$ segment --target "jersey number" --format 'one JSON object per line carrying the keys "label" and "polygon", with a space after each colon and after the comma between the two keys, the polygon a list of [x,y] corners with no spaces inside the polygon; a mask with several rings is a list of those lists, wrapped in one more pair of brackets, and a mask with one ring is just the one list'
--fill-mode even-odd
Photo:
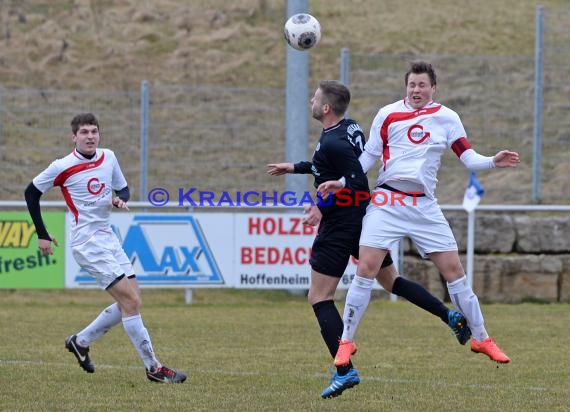
{"label": "jersey number", "polygon": [[359,148],[360,152],[364,151],[363,150],[363,140],[361,135],[357,135],[355,138],[349,135],[348,138],[349,142],[354,146]]}

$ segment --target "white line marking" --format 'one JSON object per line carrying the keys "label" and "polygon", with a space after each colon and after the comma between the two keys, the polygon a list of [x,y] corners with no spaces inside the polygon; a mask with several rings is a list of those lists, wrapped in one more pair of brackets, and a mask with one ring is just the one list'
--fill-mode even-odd
{"label": "white line marking", "polygon": [[[550,388],[533,386],[525,387],[510,384],[492,385],[470,384],[462,384],[455,382],[424,380],[402,379],[374,376],[360,376],[363,381],[385,382],[394,384],[434,386],[443,387],[469,388],[489,390],[504,389],[522,389],[537,392],[554,392],[557,390]],[[217,369],[193,369],[189,371],[189,378],[198,374],[210,374],[226,376],[284,376],[282,372],[277,373],[252,371],[234,371],[216,368]],[[42,366],[52,368],[69,368],[78,366],[75,361],[72,366],[70,363],[54,362],[47,362],[39,360],[16,360],[0,359],[0,366],[7,365],[30,366]],[[117,369],[144,370],[144,366],[124,365],[95,364],[96,369]],[[314,379],[330,379],[331,374],[325,374],[319,373],[311,375],[293,373],[288,375],[293,375],[302,378],[307,376]]]}

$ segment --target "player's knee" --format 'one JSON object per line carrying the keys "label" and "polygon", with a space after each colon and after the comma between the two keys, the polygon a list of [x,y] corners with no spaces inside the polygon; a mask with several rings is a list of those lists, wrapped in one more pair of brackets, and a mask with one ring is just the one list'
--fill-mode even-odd
{"label": "player's knee", "polygon": [[308,303],[312,306],[320,302],[328,300],[332,300],[334,297],[334,290],[331,294],[330,292],[318,291],[311,288],[308,292],[307,297]]}
{"label": "player's knee", "polygon": [[440,272],[442,276],[448,283],[452,283],[466,276],[464,270],[461,265],[458,266],[450,267],[440,271]]}
{"label": "player's knee", "polygon": [[[435,254],[435,259],[432,259],[438,268],[440,272],[446,281],[450,283],[454,281],[459,279],[465,275],[465,271],[460,261],[459,256],[456,252],[442,252],[436,255]],[[430,259],[431,257],[434,255],[430,255]]]}
{"label": "player's knee", "polygon": [[310,288],[307,295],[308,304],[313,305],[315,303],[314,300],[314,294],[312,290]]}
{"label": "player's knee", "polygon": [[380,268],[381,263],[376,261],[375,259],[372,259],[361,256],[358,265],[358,275],[362,277],[370,278],[374,278],[378,272]]}
{"label": "player's knee", "polygon": [[137,294],[133,294],[124,298],[119,302],[122,312],[123,316],[129,316],[137,314],[140,312],[141,302],[140,296]]}
{"label": "player's knee", "polygon": [[310,291],[308,292],[307,299],[308,303],[312,306],[321,301],[320,298]]}
{"label": "player's knee", "polygon": [[138,293],[134,295],[132,301],[133,308],[137,310],[139,312],[142,305],[142,300],[139,293],[138,295]]}

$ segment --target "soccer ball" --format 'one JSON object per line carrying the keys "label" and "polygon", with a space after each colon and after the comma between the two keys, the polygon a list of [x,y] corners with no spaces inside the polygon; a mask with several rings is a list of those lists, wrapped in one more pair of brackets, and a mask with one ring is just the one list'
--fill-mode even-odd
{"label": "soccer ball", "polygon": [[285,39],[290,46],[298,50],[307,50],[313,47],[320,41],[321,35],[320,23],[316,18],[309,14],[305,13],[300,13],[292,16],[286,21],[284,28],[284,35]]}

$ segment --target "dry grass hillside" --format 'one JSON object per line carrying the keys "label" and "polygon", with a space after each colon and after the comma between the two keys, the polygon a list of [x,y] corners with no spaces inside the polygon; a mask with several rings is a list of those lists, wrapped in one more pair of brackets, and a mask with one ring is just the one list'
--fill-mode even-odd
{"label": "dry grass hillside", "polygon": [[[0,0],[0,78],[4,87],[22,87],[88,89],[106,88],[121,89],[137,89],[140,80],[147,79],[157,83],[177,84],[200,83],[231,85],[283,86],[285,53],[281,27],[286,17],[286,1],[279,0],[59,0]],[[311,12],[319,17],[323,28],[323,39],[318,49],[312,53],[312,77],[317,78],[338,77],[337,62],[339,48],[347,47],[356,52],[416,53],[480,55],[532,55],[534,46],[533,30],[536,2],[526,0],[459,2],[448,0],[429,0],[421,3],[397,0],[354,0],[350,2],[309,1]],[[548,0],[540,3],[548,7],[568,5],[566,0]]]}
{"label": "dry grass hillside", "polygon": [[[272,88],[284,88],[286,49],[282,36],[282,26],[286,16],[286,1],[278,0],[10,0],[0,0],[0,86],[9,89],[32,88],[87,92],[97,90],[137,92],[143,79],[148,79],[152,87],[190,85]],[[339,49],[346,46],[354,53],[376,53],[418,55],[509,56],[514,55],[532,58],[534,50],[534,24],[536,3],[528,0],[476,1],[427,0],[422,3],[397,0],[367,0],[337,1],[310,0],[310,12],[318,17],[323,28],[323,41],[311,53],[311,84],[322,78],[339,78]],[[217,132],[206,136],[215,147],[230,149],[240,159],[239,166],[227,166],[222,158],[222,169],[233,178],[247,179],[264,189],[274,186],[258,176],[265,162],[283,159],[284,148],[280,145],[267,147],[264,153],[256,153],[247,140],[240,141],[239,127],[229,133],[232,140],[224,141]],[[3,180],[21,179],[22,186],[34,175],[17,167],[28,167],[35,162],[47,163],[38,152],[28,159],[25,153],[32,147],[43,149],[50,141],[26,140],[31,131],[0,142],[0,148],[3,164],[0,175]],[[151,185],[164,179],[160,169],[212,185],[213,180],[199,180],[218,175],[216,169],[210,169],[221,159],[205,147],[196,145],[187,151],[188,156],[202,159],[182,164],[160,164],[153,168],[157,175]],[[153,146],[153,153],[171,156],[178,151],[165,132],[164,139]],[[276,93],[262,102],[247,101],[233,102],[233,107],[257,104],[269,108],[273,99],[284,97]],[[503,172],[485,181],[486,187],[491,190],[494,184],[512,186],[513,182],[505,182]],[[548,0],[540,3],[550,9],[570,6],[569,0]],[[136,164],[130,161],[129,180],[136,185]],[[223,124],[232,122],[212,115],[210,121]],[[66,127],[70,113],[62,114],[62,128]],[[459,201],[457,196],[442,196],[442,201]],[[525,172],[513,177],[528,180],[528,164]],[[221,182],[224,189],[236,188],[231,182]],[[17,161],[6,154],[12,151],[18,152]],[[274,139],[266,133],[255,139]],[[130,154],[126,145],[119,152]],[[566,180],[553,179],[559,186]],[[366,127],[370,119],[360,119]],[[259,165],[244,167],[257,160]],[[216,97],[208,96],[199,99],[211,100]],[[556,191],[558,187],[550,187],[546,190]],[[280,124],[277,133],[284,133]],[[279,123],[283,117],[274,115]],[[357,106],[359,95],[354,95]]]}

